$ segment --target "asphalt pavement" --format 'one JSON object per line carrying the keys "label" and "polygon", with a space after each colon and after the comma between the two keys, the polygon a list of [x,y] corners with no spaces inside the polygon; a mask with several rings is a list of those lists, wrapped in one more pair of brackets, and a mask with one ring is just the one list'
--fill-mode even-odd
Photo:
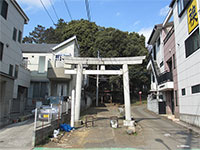
{"label": "asphalt pavement", "polygon": [[127,128],[123,126],[123,116],[119,120],[119,128],[115,129],[110,127],[110,116],[120,116],[117,106],[108,105],[101,107],[94,107],[85,112],[85,113],[82,117],[83,121],[86,114],[93,115],[96,119],[94,127],[87,128],[83,126],[78,128],[72,133],[67,133],[63,136],[59,142],[50,142],[46,144],[41,147],[36,149],[46,150],[49,148],[82,148],[86,149],[91,148],[97,148],[101,149],[105,148],[110,149],[123,149],[148,150],[172,150],[193,149],[195,150],[200,149],[200,138],[199,134],[191,132],[191,131],[169,120],[152,113],[148,112],[145,105],[132,107],[132,115],[137,123],[137,133],[133,135],[128,135],[126,132]]}
{"label": "asphalt pavement", "polygon": [[30,119],[23,122],[15,123],[7,126],[1,129],[0,130],[0,150],[31,150],[32,148],[33,129],[33,119]]}

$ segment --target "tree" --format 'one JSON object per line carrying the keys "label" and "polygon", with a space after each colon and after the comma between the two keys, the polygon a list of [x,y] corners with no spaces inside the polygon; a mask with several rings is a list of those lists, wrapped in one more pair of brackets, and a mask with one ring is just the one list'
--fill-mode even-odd
{"label": "tree", "polygon": [[[82,20],[74,20],[68,23],[61,18],[55,26],[55,28],[51,27],[46,29],[43,26],[39,25],[30,33],[28,37],[25,37],[23,41],[26,43],[60,43],[70,38],[75,35],[77,36],[77,39],[80,46],[80,53],[81,57],[97,57],[97,51],[100,51],[100,57],[123,57],[144,56],[148,56],[148,51],[145,47],[145,37],[134,32],[128,33],[130,32],[124,32],[114,28],[108,28],[97,26],[94,22],[90,22],[86,20],[80,19]],[[149,76],[146,69],[147,61],[146,59],[142,65],[135,65],[129,67],[129,73],[131,89],[134,89],[133,94],[137,94],[138,90],[143,90],[146,86],[150,84]],[[109,82],[116,85],[116,86],[120,87],[122,83],[122,78],[118,77],[111,76]],[[120,69],[122,66],[108,66],[107,70],[108,69]]]}
{"label": "tree", "polygon": [[27,36],[23,39],[23,43],[36,43],[38,44],[45,43],[45,27],[41,26],[42,25],[37,25],[37,28],[36,26],[32,32],[30,32],[28,38]]}

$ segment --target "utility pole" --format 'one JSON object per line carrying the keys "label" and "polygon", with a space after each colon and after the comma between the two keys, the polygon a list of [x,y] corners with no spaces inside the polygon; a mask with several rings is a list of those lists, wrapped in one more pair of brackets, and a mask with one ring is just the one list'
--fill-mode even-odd
{"label": "utility pole", "polygon": [[[98,101],[99,87],[99,75],[97,75],[96,86],[96,106],[98,106]],[[99,70],[99,65],[97,65],[97,70]],[[98,56],[97,56],[99,59],[99,49],[98,52]]]}

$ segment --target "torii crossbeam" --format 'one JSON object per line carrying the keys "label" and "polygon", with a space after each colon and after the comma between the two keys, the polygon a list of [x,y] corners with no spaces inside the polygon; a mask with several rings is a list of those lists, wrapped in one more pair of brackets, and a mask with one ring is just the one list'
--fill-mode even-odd
{"label": "torii crossbeam", "polygon": [[[81,96],[82,78],[83,74],[96,75],[123,75],[124,94],[125,106],[125,118],[124,125],[126,126],[130,126],[132,125],[131,116],[131,110],[130,95],[129,82],[128,65],[142,64],[142,63],[145,58],[145,56],[139,56],[137,57],[127,57],[107,58],[92,58],[72,57],[64,57],[64,60],[65,64],[78,65],[76,66],[78,67],[73,70],[65,70],[65,74],[76,74],[76,84],[75,113],[75,122],[79,121],[80,115]],[[85,70],[83,69],[83,65],[122,65],[122,70]]]}

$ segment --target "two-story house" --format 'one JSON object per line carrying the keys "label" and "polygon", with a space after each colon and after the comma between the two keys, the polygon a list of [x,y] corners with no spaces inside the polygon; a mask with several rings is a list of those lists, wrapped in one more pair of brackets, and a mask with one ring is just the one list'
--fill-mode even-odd
{"label": "two-story house", "polygon": [[40,101],[44,100],[46,96],[71,96],[71,92],[74,87],[75,89],[76,76],[74,75],[68,75],[64,74],[64,70],[67,69],[73,69],[73,65],[66,65],[64,62],[63,57],[78,57],[79,55],[79,47],[76,36],[73,36],[73,37],[59,44],[22,44],[23,59],[27,62],[27,66],[31,72],[31,85],[30,85],[28,97],[29,97],[29,103],[30,105],[35,103],[36,101]]}
{"label": "two-story house", "polygon": [[27,99],[27,93],[30,81],[30,73],[23,64],[22,60],[21,43],[24,25],[28,23],[29,19],[23,11],[15,0],[1,0],[0,3],[0,126],[8,123],[10,119],[11,114],[16,113],[23,113],[26,105]]}

